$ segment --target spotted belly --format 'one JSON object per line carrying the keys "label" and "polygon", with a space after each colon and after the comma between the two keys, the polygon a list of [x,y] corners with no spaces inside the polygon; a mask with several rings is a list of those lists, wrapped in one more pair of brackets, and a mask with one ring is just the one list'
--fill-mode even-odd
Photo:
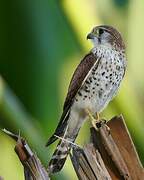
{"label": "spotted belly", "polygon": [[93,113],[100,112],[102,111],[113,98],[116,94],[120,85],[120,83],[124,75],[124,63],[118,58],[112,58],[108,59],[104,58],[102,59],[101,59],[99,64],[98,67],[93,67],[87,78],[86,78],[84,83],[79,90],[75,98],[74,103],[74,107],[79,111],[80,109],[83,110],[86,108],[90,109]]}

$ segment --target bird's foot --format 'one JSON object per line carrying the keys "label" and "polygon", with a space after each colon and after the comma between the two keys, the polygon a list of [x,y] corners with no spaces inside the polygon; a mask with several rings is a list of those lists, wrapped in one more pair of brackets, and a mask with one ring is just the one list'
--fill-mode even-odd
{"label": "bird's foot", "polygon": [[104,124],[106,124],[106,120],[102,119],[96,122],[97,129],[98,128],[99,128]]}
{"label": "bird's foot", "polygon": [[110,132],[110,129],[108,125],[106,124],[106,120],[105,119],[101,119],[101,121],[97,123],[96,124],[97,129],[101,128],[103,125],[106,129],[106,131],[109,136]]}
{"label": "bird's foot", "polygon": [[[106,124],[106,120],[103,118],[104,119],[101,118],[100,120],[100,115],[97,111],[96,115],[96,119],[95,123],[97,128],[99,128],[104,124]],[[107,127],[108,127],[108,126],[107,125]]]}

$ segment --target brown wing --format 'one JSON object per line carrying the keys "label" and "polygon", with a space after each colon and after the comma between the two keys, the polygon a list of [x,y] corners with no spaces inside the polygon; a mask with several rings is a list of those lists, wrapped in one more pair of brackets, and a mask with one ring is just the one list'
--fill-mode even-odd
{"label": "brown wing", "polygon": [[67,121],[69,117],[69,114],[70,108],[73,102],[74,98],[86,77],[88,73],[91,69],[93,65],[97,62],[98,62],[98,60],[90,51],[90,53],[86,55],[82,61],[80,63],[76,69],[74,73],[71,81],[69,86],[67,96],[64,104],[63,111],[61,118],[53,136],[49,139],[47,144],[45,145],[50,145],[52,143],[57,139],[54,135],[60,136],[63,135],[65,128],[67,124]]}
{"label": "brown wing", "polygon": [[64,110],[71,105],[75,96],[82,84],[85,78],[92,67],[97,60],[97,58],[92,54],[94,53],[89,53],[89,55],[88,53],[80,63],[76,69],[71,80],[68,90],[67,96],[65,100],[64,106]]}

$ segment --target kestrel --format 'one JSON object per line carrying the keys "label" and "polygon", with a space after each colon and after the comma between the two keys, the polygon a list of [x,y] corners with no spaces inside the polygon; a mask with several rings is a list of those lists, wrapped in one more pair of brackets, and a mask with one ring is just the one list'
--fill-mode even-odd
{"label": "kestrel", "polygon": [[71,148],[71,143],[68,142],[74,142],[77,136],[79,131],[88,115],[86,112],[87,109],[93,115],[100,113],[108,104],[113,98],[116,94],[120,86],[120,84],[124,76],[126,67],[125,46],[122,38],[120,33],[114,28],[110,26],[104,25],[94,27],[92,31],[88,34],[87,39],[91,40],[94,46],[91,50],[82,60],[76,69],[73,76],[69,86],[67,96],[64,104],[63,111],[61,118],[53,136],[47,141],[47,146],[54,142],[58,136],[63,138],[65,140],[60,140],[49,164],[49,170],[52,174],[61,170],[63,166]]}

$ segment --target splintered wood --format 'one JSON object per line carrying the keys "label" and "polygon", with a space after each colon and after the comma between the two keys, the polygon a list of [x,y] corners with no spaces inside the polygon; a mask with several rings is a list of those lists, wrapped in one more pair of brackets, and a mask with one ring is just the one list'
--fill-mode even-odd
{"label": "splintered wood", "polygon": [[122,116],[112,118],[106,125],[105,123],[97,124],[98,129],[96,130],[93,126],[91,129],[91,143],[87,145],[83,148],[73,147],[73,151],[71,155],[71,158],[74,168],[79,179],[90,180],[96,180],[94,179],[103,180],[122,180],[120,179],[127,180],[144,180],[144,170],[138,156],[133,143],[126,126],[122,117]]}
{"label": "splintered wood", "polygon": [[33,153],[26,141],[20,135],[16,135],[5,129],[2,131],[11,137],[16,141],[15,151],[17,154],[24,168],[24,170],[25,180],[48,180],[50,179],[48,173],[44,167],[41,163],[39,159],[36,155],[37,154]]}
{"label": "splintered wood", "polygon": [[79,179],[84,180],[82,179],[87,180],[87,179],[92,180],[98,179],[99,180],[111,180],[111,178],[104,164],[99,152],[94,148],[92,143],[87,145],[82,149],[78,148],[74,148],[73,151],[73,156],[71,156],[72,162],[74,166],[74,168],[76,172]]}
{"label": "splintered wood", "polygon": [[[112,118],[106,125],[105,120],[98,123],[91,128],[91,142],[82,148],[78,146],[72,145],[72,154],[70,154],[71,160],[78,178],[78,179],[83,180],[144,180],[144,170],[137,153],[127,128],[122,117],[122,116]],[[47,172],[45,167],[41,163],[38,157],[32,151],[25,140],[20,135],[16,135],[4,129],[3,131],[10,136],[16,141],[15,151],[17,154],[24,168],[25,180],[49,180],[49,172]],[[0,180],[4,180],[3,179],[0,175]]]}

